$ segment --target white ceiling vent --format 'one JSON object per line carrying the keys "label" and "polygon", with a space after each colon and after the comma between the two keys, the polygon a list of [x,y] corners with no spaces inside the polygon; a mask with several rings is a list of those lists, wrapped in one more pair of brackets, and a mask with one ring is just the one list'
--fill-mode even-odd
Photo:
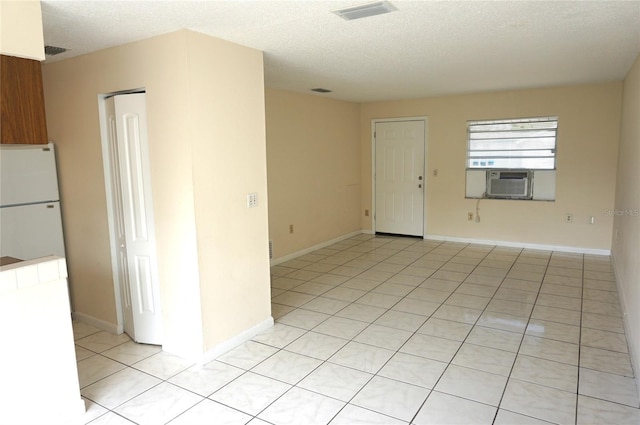
{"label": "white ceiling vent", "polygon": [[378,1],[355,6],[332,11],[345,20],[353,20],[387,13],[398,10],[397,8],[387,1]]}

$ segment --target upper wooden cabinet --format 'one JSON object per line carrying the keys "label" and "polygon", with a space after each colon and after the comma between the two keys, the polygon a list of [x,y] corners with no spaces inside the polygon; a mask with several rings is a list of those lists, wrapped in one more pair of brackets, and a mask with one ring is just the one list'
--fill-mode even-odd
{"label": "upper wooden cabinet", "polygon": [[0,128],[0,143],[7,144],[46,144],[48,140],[45,112],[41,65],[39,61],[10,56],[0,55],[0,109],[1,113]]}

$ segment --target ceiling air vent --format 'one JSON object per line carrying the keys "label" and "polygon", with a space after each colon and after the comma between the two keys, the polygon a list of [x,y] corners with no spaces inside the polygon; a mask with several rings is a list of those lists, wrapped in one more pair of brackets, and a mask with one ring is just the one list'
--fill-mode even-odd
{"label": "ceiling air vent", "polygon": [[314,88],[310,90],[318,93],[329,93],[332,91],[324,88]]}
{"label": "ceiling air vent", "polygon": [[60,54],[66,52],[68,49],[61,47],[60,47],[45,45],[44,47],[45,51],[45,55],[52,56]]}
{"label": "ceiling air vent", "polygon": [[332,11],[345,20],[353,20],[387,13],[398,10],[397,8],[387,1],[378,1]]}

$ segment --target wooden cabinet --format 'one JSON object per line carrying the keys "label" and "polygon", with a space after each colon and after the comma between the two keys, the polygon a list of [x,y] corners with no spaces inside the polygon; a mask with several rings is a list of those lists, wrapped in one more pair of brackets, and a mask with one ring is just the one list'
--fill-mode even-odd
{"label": "wooden cabinet", "polygon": [[39,61],[9,56],[0,55],[0,142],[4,144],[46,144],[48,140],[45,112],[41,65]]}

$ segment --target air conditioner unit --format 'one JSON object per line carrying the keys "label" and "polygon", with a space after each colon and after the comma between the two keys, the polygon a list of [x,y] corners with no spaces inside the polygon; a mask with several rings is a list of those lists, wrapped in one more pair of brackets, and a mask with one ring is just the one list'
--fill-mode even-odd
{"label": "air conditioner unit", "polygon": [[487,170],[487,196],[491,198],[522,199],[531,199],[532,173],[530,170]]}

